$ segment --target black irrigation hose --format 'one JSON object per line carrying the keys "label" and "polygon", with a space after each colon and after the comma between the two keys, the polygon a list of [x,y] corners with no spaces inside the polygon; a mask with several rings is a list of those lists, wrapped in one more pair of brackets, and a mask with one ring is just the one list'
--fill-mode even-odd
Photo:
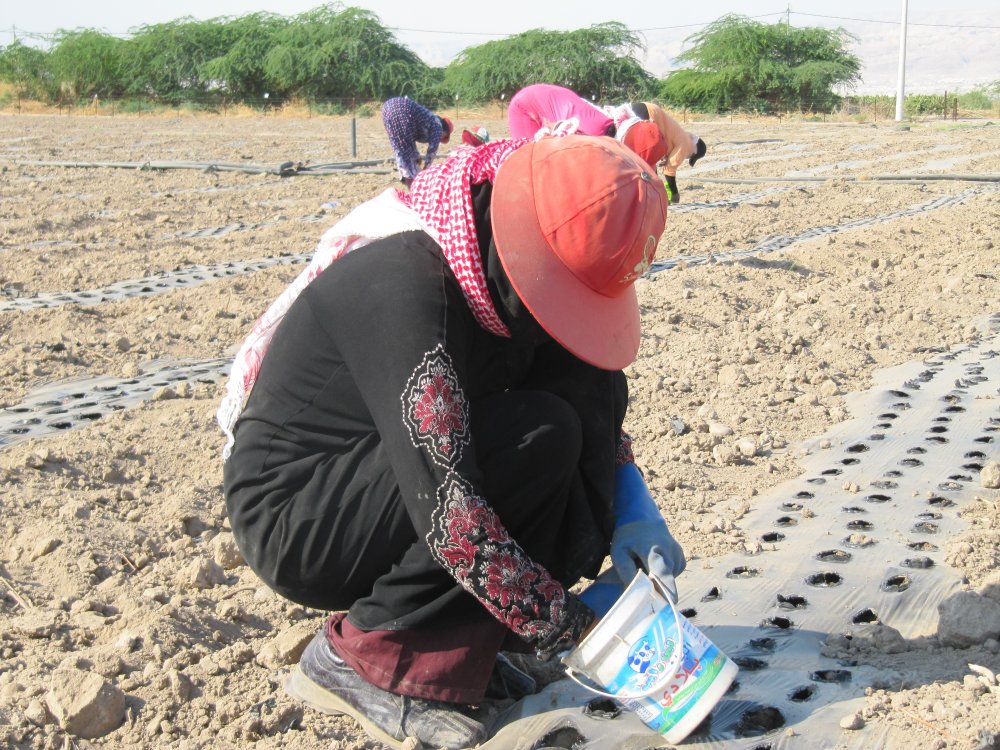
{"label": "black irrigation hose", "polygon": [[709,183],[734,184],[752,184],[766,182],[816,182],[839,181],[864,182],[871,181],[902,181],[919,182],[948,180],[957,181],[1000,182],[1000,174],[930,174],[926,175],[910,174],[901,174],[897,175],[873,175],[869,176],[847,175],[834,177],[822,176],[777,177],[733,178],[718,178],[690,176],[689,180],[693,182],[697,181]]}
{"label": "black irrigation hose", "polygon": [[16,161],[17,165],[80,168],[110,168],[133,169],[141,171],[179,169],[196,169],[207,172],[241,172],[251,174],[272,174],[282,176],[307,175],[323,175],[347,173],[360,174],[389,174],[391,170],[361,169],[365,167],[375,166],[387,163],[387,159],[346,162],[309,166],[289,161],[276,166],[215,162],[157,161],[135,162],[106,162],[36,161]]}

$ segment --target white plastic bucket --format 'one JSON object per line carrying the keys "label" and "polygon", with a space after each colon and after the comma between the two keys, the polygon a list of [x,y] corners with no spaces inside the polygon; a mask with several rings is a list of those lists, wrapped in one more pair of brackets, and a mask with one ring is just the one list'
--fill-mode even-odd
{"label": "white plastic bucket", "polygon": [[[592,692],[615,699],[637,714],[641,720],[671,743],[678,743],[697,727],[726,692],[738,672],[738,667],[697,628],[681,615],[659,582],[640,571],[607,613],[580,644],[563,659],[570,677]],[[596,688],[578,680],[574,672],[580,673],[600,687]]]}

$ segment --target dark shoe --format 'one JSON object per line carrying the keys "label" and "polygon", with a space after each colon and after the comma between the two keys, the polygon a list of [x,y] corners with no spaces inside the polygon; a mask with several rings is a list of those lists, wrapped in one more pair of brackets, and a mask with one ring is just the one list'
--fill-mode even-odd
{"label": "dark shoe", "polygon": [[293,698],[319,711],[330,714],[346,714],[357,720],[369,735],[392,748],[401,748],[403,740],[412,736],[430,747],[454,750],[471,747],[485,740],[486,732],[482,724],[461,712],[455,704],[421,699],[393,694],[368,683],[343,661],[329,645],[324,630],[321,630],[308,645],[295,669],[285,683],[284,690]]}
{"label": "dark shoe", "polygon": [[489,700],[519,700],[536,692],[537,688],[536,680],[531,676],[514,665],[512,661],[502,653],[498,653],[496,662],[487,685],[485,697]]}

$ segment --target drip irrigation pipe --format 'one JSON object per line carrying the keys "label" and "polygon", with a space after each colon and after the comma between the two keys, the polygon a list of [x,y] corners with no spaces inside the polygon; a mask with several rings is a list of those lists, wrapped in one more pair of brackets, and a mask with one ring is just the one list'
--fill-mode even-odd
{"label": "drip irrigation pipe", "polygon": [[925,175],[907,174],[897,175],[877,175],[867,176],[849,175],[833,177],[827,176],[775,177],[735,178],[691,177],[691,181],[699,181],[709,183],[734,184],[752,184],[766,182],[816,182],[839,181],[864,182],[873,181],[909,181],[914,182],[943,181],[947,180],[956,181],[1000,182],[1000,174],[931,174]]}
{"label": "drip irrigation pipe", "polygon": [[334,163],[309,166],[289,161],[276,166],[215,162],[157,161],[134,162],[92,161],[84,162],[62,161],[16,161],[17,165],[80,168],[109,168],[132,169],[143,171],[180,169],[196,169],[207,172],[239,172],[251,174],[273,174],[281,176],[308,175],[323,175],[347,173],[388,174],[392,171],[387,169],[379,170],[364,168],[386,164],[387,159]]}

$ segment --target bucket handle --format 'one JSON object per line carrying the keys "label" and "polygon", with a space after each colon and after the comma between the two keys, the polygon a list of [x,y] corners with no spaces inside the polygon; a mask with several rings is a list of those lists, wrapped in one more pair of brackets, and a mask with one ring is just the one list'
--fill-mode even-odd
{"label": "bucket handle", "polygon": [[[606,692],[583,682],[575,675],[572,667],[566,665],[565,672],[570,679],[587,690],[600,696],[618,700],[636,700],[644,698],[662,689],[677,673],[682,663],[684,650],[684,640],[683,627],[679,611],[668,594],[663,597],[669,605],[674,616],[677,635],[677,645],[668,663],[663,676],[650,688],[641,692],[632,694]],[[656,588],[662,589],[662,584],[653,576],[649,578]]]}

